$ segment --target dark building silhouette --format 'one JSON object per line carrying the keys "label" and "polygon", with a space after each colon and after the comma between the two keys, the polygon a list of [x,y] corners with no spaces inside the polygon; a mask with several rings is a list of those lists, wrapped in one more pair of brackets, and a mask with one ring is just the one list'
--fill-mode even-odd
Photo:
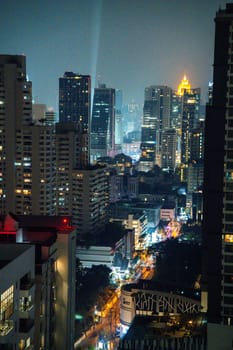
{"label": "dark building silhouette", "polygon": [[[88,166],[90,161],[90,124],[91,102],[91,77],[88,75],[82,75],[71,72],[65,72],[63,77],[59,78],[59,121],[60,125],[57,125],[57,129],[61,135],[64,131],[64,138],[67,138],[68,131],[73,130],[78,134],[78,139],[79,147],[76,147],[77,156],[79,164],[75,164],[75,166],[82,167]],[[64,140],[61,136],[60,140]],[[67,123],[67,128],[65,125]]]}
{"label": "dark building silhouette", "polygon": [[91,77],[88,75],[82,75],[71,72],[65,72],[63,77],[59,78],[59,122],[74,122],[82,124],[82,131],[88,131],[90,123],[90,117],[91,95]]}
{"label": "dark building silhouette", "polygon": [[[204,158],[205,162],[204,175],[204,218],[203,222],[204,244],[204,253],[203,300],[208,300],[208,349],[227,349],[232,347],[233,335],[233,29],[232,25],[233,21],[233,4],[226,4],[226,9],[217,11],[215,22],[215,43],[214,60],[213,83],[213,95],[211,105],[207,105],[206,114],[205,145],[205,153]],[[205,291],[205,283],[207,283],[207,287]]]}

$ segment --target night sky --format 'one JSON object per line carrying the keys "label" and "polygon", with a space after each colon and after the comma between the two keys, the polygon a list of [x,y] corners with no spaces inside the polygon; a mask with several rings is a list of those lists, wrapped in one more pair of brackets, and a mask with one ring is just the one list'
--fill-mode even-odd
{"label": "night sky", "polygon": [[36,103],[45,103],[56,110],[58,109],[58,78],[63,75],[65,71],[71,71],[82,74],[90,74],[92,78],[92,88],[96,85],[97,77],[103,83],[110,87],[122,89],[124,104],[134,100],[138,103],[143,104],[144,90],[145,86],[163,84],[176,88],[185,72],[193,87],[201,87],[203,99],[205,97],[208,81],[212,79],[212,71],[215,27],[214,18],[219,6],[225,8],[226,1],[216,0],[67,0],[1,0],[0,19],[0,40],[1,54],[25,54],[27,58],[27,73],[33,85],[33,95]]}

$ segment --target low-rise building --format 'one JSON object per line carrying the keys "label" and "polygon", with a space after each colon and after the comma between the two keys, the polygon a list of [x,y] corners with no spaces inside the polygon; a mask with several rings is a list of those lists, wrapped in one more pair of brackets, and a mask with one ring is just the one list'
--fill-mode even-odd
{"label": "low-rise building", "polygon": [[92,266],[99,265],[104,265],[110,268],[112,267],[113,257],[114,259],[114,253],[113,249],[109,246],[96,246],[84,247],[78,246],[76,250],[76,256],[80,261],[83,267],[86,268],[91,268]]}
{"label": "low-rise building", "polygon": [[147,231],[147,223],[148,225],[147,217],[144,213],[140,212],[132,214],[130,214],[116,217],[112,217],[110,218],[110,222],[121,222],[125,229],[132,229],[134,230],[134,234],[135,250],[140,250],[144,248],[143,245],[143,238]]}
{"label": "low-rise building", "polygon": [[176,215],[176,209],[174,204],[172,203],[167,203],[162,206],[160,210],[160,220],[165,221],[170,221],[175,219]]}
{"label": "low-rise building", "polygon": [[173,314],[177,315],[182,314],[198,314],[201,310],[200,294],[196,295],[194,290],[185,290],[176,286],[162,285],[153,281],[145,280],[140,280],[139,282],[125,285],[121,287],[120,312],[120,320],[122,328],[128,329],[136,315],[143,316],[166,315]]}

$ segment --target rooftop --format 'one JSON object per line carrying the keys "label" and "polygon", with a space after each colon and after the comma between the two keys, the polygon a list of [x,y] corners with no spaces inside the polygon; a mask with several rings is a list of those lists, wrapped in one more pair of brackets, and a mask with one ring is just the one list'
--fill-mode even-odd
{"label": "rooftop", "polygon": [[11,244],[5,243],[0,243],[0,268],[1,268],[5,266],[15,259],[27,250],[31,248],[32,246],[28,244],[19,244],[9,243]]}

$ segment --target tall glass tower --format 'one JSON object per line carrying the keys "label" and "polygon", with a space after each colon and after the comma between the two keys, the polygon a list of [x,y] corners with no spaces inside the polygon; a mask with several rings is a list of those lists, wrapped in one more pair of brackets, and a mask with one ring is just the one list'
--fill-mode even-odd
{"label": "tall glass tower", "polygon": [[94,96],[92,117],[91,128],[91,149],[92,159],[95,160],[99,157],[102,157],[114,155],[115,145],[115,89],[111,88],[107,88],[104,83],[94,90]]}

